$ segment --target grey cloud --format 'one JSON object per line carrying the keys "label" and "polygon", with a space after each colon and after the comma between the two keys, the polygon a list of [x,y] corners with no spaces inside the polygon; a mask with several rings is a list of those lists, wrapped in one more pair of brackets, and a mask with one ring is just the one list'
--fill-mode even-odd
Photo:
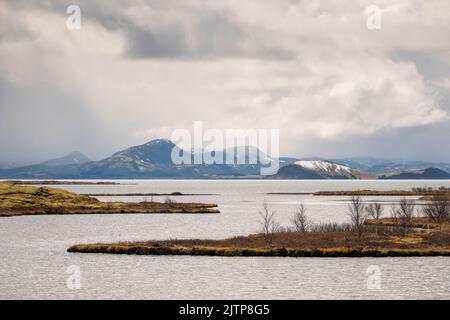
{"label": "grey cloud", "polygon": [[[449,122],[441,122],[444,112],[423,122],[431,113],[444,109],[450,111],[450,91],[446,85],[436,89],[429,80],[446,80],[450,77],[449,62],[441,56],[449,51],[444,42],[434,46],[433,39],[445,38],[446,29],[435,27],[439,37],[429,39],[426,45],[414,43],[420,35],[402,44],[396,33],[388,32],[392,39],[372,38],[383,33],[367,33],[360,8],[341,1],[305,2],[284,1],[270,2],[143,0],[58,0],[34,1],[18,0],[0,3],[8,18],[0,20],[0,160],[24,161],[56,157],[77,148],[95,160],[127,146],[145,142],[146,136],[132,137],[137,132],[161,132],[190,126],[194,120],[202,120],[217,128],[250,127],[284,129],[282,154],[294,156],[316,155],[329,157],[359,155],[437,159],[450,162],[449,148],[442,148],[450,131]],[[66,7],[71,4],[80,4],[82,11],[82,23],[90,27],[69,35],[65,25]],[[391,123],[409,117],[409,128],[395,129]],[[24,15],[32,13],[31,23],[39,32],[24,24]],[[419,18],[416,27],[411,25],[411,32],[423,30]],[[405,62],[414,62],[419,72]],[[442,48],[440,52],[433,52],[434,47]],[[395,22],[403,26],[402,17]],[[328,13],[319,17],[325,7]]]}
{"label": "grey cloud", "polygon": [[392,53],[391,56],[394,61],[409,61],[414,62],[419,72],[428,79],[436,79],[450,74],[450,66],[447,62],[440,58],[439,52],[431,52],[433,51],[423,52],[413,51],[397,50]]}
{"label": "grey cloud", "polygon": [[1,160],[18,160],[22,162],[29,162],[37,160],[42,160],[67,153],[78,149],[91,151],[102,146],[101,144],[93,145],[92,137],[101,137],[102,124],[101,119],[95,119],[90,111],[89,106],[77,96],[71,93],[41,84],[35,84],[31,86],[18,86],[4,79],[0,79],[0,132]]}
{"label": "grey cloud", "polygon": [[34,34],[21,20],[5,11],[1,10],[1,4],[0,6],[0,43],[9,42],[16,42],[24,40],[32,40],[35,36]]}
{"label": "grey cloud", "polygon": [[139,27],[133,27],[128,35],[128,45],[126,54],[130,57],[138,59],[143,58],[180,58],[183,56],[189,56],[194,53],[186,47],[185,38],[182,32],[178,28],[173,28],[164,30],[164,33],[155,33],[150,30],[145,30]]}
{"label": "grey cloud", "polygon": [[[278,44],[267,41],[267,36],[264,29],[254,28],[239,20],[228,10],[219,10],[206,6],[200,8],[189,2],[152,0],[139,2],[131,1],[80,0],[75,2],[67,0],[50,0],[45,2],[37,1],[28,2],[20,0],[13,4],[16,11],[34,9],[54,12],[65,16],[67,5],[78,4],[81,8],[83,21],[95,21],[110,31],[121,31],[125,33],[127,38],[127,44],[124,55],[132,59],[211,59],[234,58],[272,59],[294,59],[297,53],[281,48]],[[127,9],[134,8],[137,4],[155,10],[155,15],[163,17],[169,21],[155,27],[143,26],[127,13]],[[183,21],[178,20],[179,16],[183,17]],[[185,29],[187,24],[191,30]]]}
{"label": "grey cloud", "polygon": [[413,128],[406,128],[384,131],[369,137],[353,137],[348,139],[335,141],[321,141],[319,145],[314,141],[303,143],[293,152],[299,156],[317,156],[326,158],[341,157],[364,156],[371,155],[369,156],[391,159],[404,159],[437,162],[441,160],[448,162],[450,159],[450,149],[446,147],[448,144],[448,133],[450,130],[449,122],[436,125]]}
{"label": "grey cloud", "polygon": [[292,52],[273,46],[262,37],[263,30],[256,30],[249,27],[245,27],[230,14],[208,10],[195,10],[190,12],[188,19],[190,30],[186,30],[186,23],[174,20],[155,29],[142,27],[135,24],[129,19],[127,53],[131,58],[166,59],[204,59],[237,58],[276,59],[293,59],[296,55]]}

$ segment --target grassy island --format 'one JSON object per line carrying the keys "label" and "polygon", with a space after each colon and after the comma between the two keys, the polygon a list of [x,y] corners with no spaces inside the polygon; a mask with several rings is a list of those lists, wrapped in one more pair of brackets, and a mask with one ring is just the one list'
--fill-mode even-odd
{"label": "grassy island", "polygon": [[332,191],[319,191],[312,194],[318,196],[418,196],[427,197],[423,199],[429,199],[433,196],[438,195],[446,195],[450,194],[450,189],[443,187],[437,189],[429,188],[414,188],[410,190],[387,190],[383,191],[381,190],[354,190]]}
{"label": "grassy island", "polygon": [[138,203],[116,202],[103,202],[91,197],[74,193],[56,188],[43,187],[25,186],[17,185],[13,183],[0,183],[0,217],[27,215],[74,214],[108,214],[119,213],[128,214],[151,213],[219,213],[215,204],[190,203],[177,203],[169,199],[164,202],[147,201]]}
{"label": "grassy island", "polygon": [[[271,234],[270,246],[267,241],[267,234],[263,233],[220,240],[178,240],[138,242],[83,244],[76,245],[69,248],[68,252],[124,254],[147,255],[194,255],[217,256],[270,256],[293,257],[354,257],[419,256],[450,256],[450,222],[445,223],[441,228],[427,218],[414,218],[411,225],[411,229],[407,232],[401,227],[399,222],[391,218],[385,218],[377,220],[367,220],[367,232],[360,237],[350,230],[324,231],[297,232],[293,231],[281,231]],[[334,229],[328,226],[328,230]]]}

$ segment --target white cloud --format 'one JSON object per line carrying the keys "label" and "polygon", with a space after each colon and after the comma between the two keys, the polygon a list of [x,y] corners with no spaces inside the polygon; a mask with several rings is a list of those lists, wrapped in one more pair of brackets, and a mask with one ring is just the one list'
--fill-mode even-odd
{"label": "white cloud", "polygon": [[[392,54],[399,51],[418,52],[427,56],[439,55],[450,66],[450,59],[441,54],[450,50],[450,36],[449,1],[431,1],[405,0],[394,3],[390,1],[255,1],[168,1],[82,2],[82,30],[70,31],[65,28],[65,12],[63,4],[54,5],[0,4],[2,15],[16,14],[24,24],[20,26],[8,19],[4,22],[16,35],[0,36],[0,82],[15,86],[25,96],[44,87],[79,99],[80,120],[88,118],[98,125],[86,146],[72,145],[66,148],[85,149],[95,157],[106,155],[118,148],[141,142],[180,127],[191,127],[193,120],[202,120],[217,128],[280,128],[284,139],[282,153],[287,154],[298,151],[299,145],[316,142],[351,139],[360,136],[368,137],[392,130],[427,126],[448,121],[447,102],[437,99],[435,89],[447,85],[448,76],[439,82],[428,80],[411,60],[393,59]],[[0,113],[5,123],[14,111],[40,107],[36,98],[26,105],[17,101],[9,89],[8,98],[2,97]],[[366,28],[364,9],[371,4],[379,5],[383,11],[381,31],[371,31]],[[27,153],[27,143],[35,145],[35,140],[27,139],[29,132],[20,130],[23,150],[1,139],[1,147],[18,156]],[[60,137],[42,141],[48,144],[47,151],[67,144],[63,129]],[[54,124],[52,119],[39,119],[50,132]],[[61,104],[47,107],[63,108]]]}

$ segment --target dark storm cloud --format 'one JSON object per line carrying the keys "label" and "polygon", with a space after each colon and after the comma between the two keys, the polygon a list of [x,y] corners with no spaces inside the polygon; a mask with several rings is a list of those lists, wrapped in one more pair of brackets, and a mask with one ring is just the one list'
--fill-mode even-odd
{"label": "dark storm cloud", "polygon": [[[189,1],[185,3],[174,0],[150,0],[141,2],[131,1],[81,0],[77,1],[65,0],[33,1],[29,2],[20,0],[12,4],[17,11],[35,9],[65,15],[68,5],[76,4],[80,6],[84,22],[97,22],[110,31],[121,31],[126,35],[127,44],[123,54],[127,57],[133,59],[212,59],[235,58],[272,59],[292,59],[296,57],[296,53],[278,46],[267,41],[266,30],[249,26],[245,21],[239,21],[231,11],[217,10],[210,6],[191,5]],[[133,8],[137,11],[145,9],[152,10],[154,16],[158,23],[146,23],[129,14],[128,10]]]}
{"label": "dark storm cloud", "polygon": [[128,28],[128,47],[126,52],[129,57],[141,59],[145,58],[154,59],[195,59],[236,58],[279,59],[290,59],[295,58],[295,54],[281,48],[271,47],[269,42],[265,42],[263,30],[254,30],[248,27],[244,28],[232,16],[228,16],[224,13],[205,10],[201,12],[194,12],[188,18],[190,30],[186,28],[186,22],[174,20],[156,28],[149,27],[145,28],[131,23]]}

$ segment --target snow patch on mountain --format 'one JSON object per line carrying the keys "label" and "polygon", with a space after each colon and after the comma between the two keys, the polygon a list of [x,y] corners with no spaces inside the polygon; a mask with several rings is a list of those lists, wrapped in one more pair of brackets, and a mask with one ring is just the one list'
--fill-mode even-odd
{"label": "snow patch on mountain", "polygon": [[327,174],[328,175],[349,175],[353,174],[353,169],[347,166],[346,166],[323,160],[303,160],[295,162],[295,165],[299,166],[305,169]]}

